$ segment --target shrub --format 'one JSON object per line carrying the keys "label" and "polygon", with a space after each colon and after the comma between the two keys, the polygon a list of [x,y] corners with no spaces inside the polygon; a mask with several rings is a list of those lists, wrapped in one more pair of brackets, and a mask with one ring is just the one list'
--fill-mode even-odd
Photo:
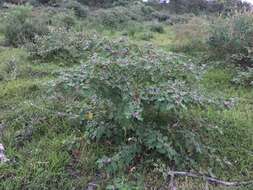
{"label": "shrub", "polygon": [[234,77],[232,81],[234,84],[248,87],[249,86],[253,87],[253,68],[249,68],[243,71],[240,71],[236,74],[238,75]]}
{"label": "shrub", "polygon": [[50,23],[53,27],[57,27],[57,28],[61,27],[62,29],[62,27],[66,29],[70,29],[72,27],[76,24],[76,18],[73,12],[63,11],[52,15],[50,19]]}
{"label": "shrub", "polygon": [[129,4],[134,2],[134,0],[113,0],[113,1],[112,5],[115,6],[125,6],[129,5]]}
{"label": "shrub", "polygon": [[164,29],[163,25],[159,23],[153,23],[150,25],[150,29],[152,32],[163,33],[165,32]]}
{"label": "shrub", "polygon": [[171,19],[170,15],[166,14],[168,13],[157,12],[159,11],[154,11],[152,14],[152,18],[154,18],[158,20],[159,22],[163,22],[168,21]]}
{"label": "shrub", "polygon": [[15,80],[19,74],[19,65],[15,59],[14,58],[10,60],[9,60],[4,63],[1,64],[3,65],[0,65],[1,70],[2,80]]}
{"label": "shrub", "polygon": [[152,17],[151,13],[148,13],[148,10],[153,10],[143,4],[135,3],[128,6],[122,7],[124,6],[119,6],[111,8],[105,9],[99,9],[96,11],[92,12],[90,18],[93,23],[99,23],[109,28],[118,28],[127,26],[128,23],[132,21],[139,21],[150,20]]}
{"label": "shrub", "polygon": [[196,105],[203,105],[206,100],[198,91],[191,88],[185,77],[185,73],[190,74],[189,69],[189,65],[180,64],[181,60],[180,56],[156,51],[151,46],[141,48],[135,45],[128,44],[123,40],[111,42],[103,42],[89,61],[83,65],[67,73],[63,73],[56,86],[60,87],[74,94],[79,94],[82,99],[86,102],[81,114],[83,124],[86,135],[92,140],[100,142],[108,143],[115,147],[115,154],[110,157],[104,157],[98,161],[99,167],[106,167],[108,172],[115,172],[146,158],[155,158],[159,157],[167,161],[178,168],[183,168],[192,167],[195,159],[201,159],[205,149],[200,139],[198,130],[184,125],[183,119],[180,113],[189,107]]}
{"label": "shrub", "polygon": [[152,6],[142,5],[141,6],[141,10],[144,15],[148,16],[154,12],[155,12],[155,10]]}
{"label": "shrub", "polygon": [[27,48],[29,52],[30,56],[39,58],[40,59],[48,61],[49,60],[59,60],[71,63],[76,61],[80,58],[87,54],[87,50],[88,50],[92,47],[93,43],[93,39],[87,35],[81,32],[76,32],[70,31],[63,29],[53,29],[48,35],[42,36],[38,36],[34,39],[34,43],[27,44]]}
{"label": "shrub", "polygon": [[6,23],[4,32],[7,43],[15,46],[22,45],[27,42],[32,42],[34,39],[36,35],[42,35],[47,33],[48,29],[46,23],[38,17],[32,17],[32,7],[28,6],[19,6],[10,11],[6,18]]}
{"label": "shrub", "polygon": [[230,58],[235,63],[244,67],[252,67],[253,63],[253,18],[252,14],[248,13],[242,13],[226,19],[221,18],[211,26],[210,37],[208,42],[210,49],[216,56],[218,55],[222,57],[226,57]]}
{"label": "shrub", "polygon": [[228,14],[232,12],[240,11],[249,10],[251,6],[250,3],[244,1],[243,3],[241,0],[219,0],[215,1],[211,0],[190,0],[192,1],[186,0],[171,0],[170,4],[169,5],[169,10],[174,12],[177,13],[189,13],[200,14],[204,12],[214,12],[219,13],[223,12],[226,14]]}
{"label": "shrub", "polygon": [[91,6],[101,7],[105,7],[109,8],[107,7],[118,6],[125,6],[137,0],[91,0],[93,1],[87,0],[78,0],[80,3]]}
{"label": "shrub", "polygon": [[134,20],[140,20],[140,15],[137,14],[125,7],[114,7],[116,8],[104,9],[100,9],[95,12],[91,16],[95,24],[96,23],[100,23],[105,26],[109,28],[112,28],[119,27],[128,23],[129,21]]}
{"label": "shrub", "polygon": [[36,0],[41,4],[45,4],[53,6],[57,6],[55,5],[59,6],[62,2],[64,0]]}
{"label": "shrub", "polygon": [[87,17],[87,16],[89,12],[89,8],[76,1],[69,1],[63,6],[66,8],[74,11],[75,15],[79,17]]}

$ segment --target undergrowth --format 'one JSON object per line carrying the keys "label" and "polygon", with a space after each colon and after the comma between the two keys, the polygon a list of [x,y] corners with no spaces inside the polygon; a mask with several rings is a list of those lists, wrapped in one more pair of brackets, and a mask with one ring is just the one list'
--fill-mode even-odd
{"label": "undergrowth", "polygon": [[[118,1],[106,6],[101,9],[97,7],[85,7],[88,3],[83,1],[68,4],[58,1],[58,8],[46,7],[19,6],[1,12],[0,25],[0,143],[4,145],[8,162],[0,164],[0,189],[8,190],[19,189],[84,189],[94,188],[101,189],[168,189],[168,170],[196,171],[227,180],[250,180],[253,174],[252,167],[253,132],[252,128],[253,118],[251,53],[252,45],[249,40],[252,32],[252,15],[242,14],[230,17],[201,16],[197,17],[191,14],[179,15],[171,15],[166,8],[161,10],[157,5],[139,3],[133,4]],[[176,181],[178,189],[203,189],[205,185],[202,181],[181,178]],[[210,186],[210,189],[227,189],[222,187]],[[251,185],[240,189],[252,189]]]}

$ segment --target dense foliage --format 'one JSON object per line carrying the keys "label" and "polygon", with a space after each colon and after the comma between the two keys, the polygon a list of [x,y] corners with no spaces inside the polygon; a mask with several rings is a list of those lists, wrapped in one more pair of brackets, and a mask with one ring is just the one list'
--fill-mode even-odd
{"label": "dense foliage", "polygon": [[186,0],[171,0],[171,2],[169,5],[170,10],[175,12],[178,13],[185,13],[190,12],[198,14],[202,12],[221,13],[230,13],[236,11],[240,11],[249,10],[251,5],[249,3],[240,1],[241,0],[218,0],[214,1],[200,0],[190,0],[192,1]]}
{"label": "dense foliage", "polygon": [[89,12],[89,8],[76,1],[69,1],[65,3],[64,2],[63,7],[64,7],[68,9],[73,10],[76,16],[81,17],[87,17],[87,16]]}
{"label": "dense foliage", "polygon": [[231,18],[222,19],[222,18],[212,25],[211,29],[212,28],[210,36],[209,43],[211,50],[217,55],[223,56],[227,56],[235,63],[244,67],[252,67],[253,59],[253,54],[252,56],[253,48],[253,39],[252,41],[253,33],[253,17],[251,13],[247,14],[240,14],[236,15]]}
{"label": "dense foliage", "polygon": [[49,35],[35,37],[34,42],[27,44],[27,48],[29,51],[31,57],[35,57],[44,60],[58,60],[63,61],[67,63],[72,63],[77,61],[89,54],[89,50],[95,45],[93,40],[97,37],[80,32],[69,31],[63,28],[64,29],[57,29],[50,31]]}
{"label": "dense foliage", "polygon": [[242,71],[238,71],[238,74],[233,78],[232,82],[238,85],[253,87],[253,68],[247,68],[247,69]]}
{"label": "dense foliage", "polygon": [[[69,73],[63,75],[57,86],[63,85],[64,89],[70,89],[71,92],[77,90],[80,95],[86,100],[86,104],[81,114],[86,133],[89,138],[98,142],[110,142],[113,146],[120,145],[117,149],[119,149],[111,159],[106,157],[99,161],[100,166],[107,165],[110,172],[118,171],[136,162],[136,159],[145,159],[149,157],[161,157],[169,161],[171,165],[178,168],[199,167],[193,163],[204,158],[204,154],[207,150],[201,141],[198,132],[184,124],[182,115],[180,116],[184,110],[194,105],[203,106],[213,101],[204,97],[187,79],[191,72],[194,79],[193,74],[196,68],[190,63],[185,63],[179,55],[167,54],[157,51],[150,46],[140,49],[134,45],[125,45],[129,42],[123,41],[102,43],[95,53],[86,64]],[[183,72],[188,72],[187,77]]]}
{"label": "dense foliage", "polygon": [[123,6],[134,2],[135,1],[137,0],[92,0],[94,1],[86,0],[77,0],[80,2],[87,5],[92,6],[108,7],[113,6]]}
{"label": "dense foliage", "polygon": [[140,3],[135,3],[137,4],[126,6],[127,7],[121,6],[119,6],[107,9],[100,9],[91,13],[91,17],[90,20],[95,23],[99,23],[109,28],[121,28],[125,25],[132,21],[138,21],[138,22],[147,20],[151,19],[152,15],[150,14],[155,11],[150,7],[144,5]]}
{"label": "dense foliage", "polygon": [[6,18],[6,25],[4,31],[5,36],[8,43],[15,46],[24,45],[24,43],[28,42],[32,42],[37,35],[42,35],[47,33],[48,29],[46,23],[38,17],[34,18],[32,16],[32,7],[28,6],[21,6],[8,13],[8,14]]}

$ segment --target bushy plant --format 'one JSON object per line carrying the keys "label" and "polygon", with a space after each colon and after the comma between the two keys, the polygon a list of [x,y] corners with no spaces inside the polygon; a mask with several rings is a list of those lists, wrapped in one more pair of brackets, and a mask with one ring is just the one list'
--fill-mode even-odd
{"label": "bushy plant", "polygon": [[91,6],[101,7],[105,7],[109,8],[107,7],[118,6],[125,6],[137,0],[91,0],[93,1],[87,0],[78,0],[80,3]]}
{"label": "bushy plant", "polygon": [[115,8],[105,9],[100,9],[93,13],[92,17],[91,19],[95,21],[93,22],[98,22],[107,27],[112,28],[118,27],[127,23],[132,20],[140,20],[140,15],[137,14],[125,7],[113,7]]}
{"label": "bushy plant", "polygon": [[50,20],[50,24],[54,27],[67,29],[68,30],[74,26],[75,26],[77,20],[74,14],[74,12],[70,11],[60,11],[60,12],[52,14]]}
{"label": "bushy plant", "polygon": [[9,60],[4,63],[3,63],[0,65],[1,73],[0,73],[2,80],[15,80],[18,76],[20,72],[19,70],[20,68],[19,69],[19,64],[17,63],[17,59],[16,61],[13,57],[13,59]]}
{"label": "bushy plant", "polygon": [[63,28],[64,29],[52,29],[52,30],[48,35],[42,36],[38,36],[34,39],[34,43],[27,44],[27,48],[29,52],[30,56],[40,58],[38,59],[47,60],[53,60],[57,59],[63,61],[71,63],[76,61],[80,58],[89,53],[88,52],[88,51],[93,45],[94,40],[93,37],[87,35],[81,32],[76,32],[67,30]]}
{"label": "bushy plant", "polygon": [[191,19],[195,17],[195,15],[193,14],[183,14],[181,15],[174,14],[170,15],[170,20],[167,21],[167,23],[171,24],[169,25],[180,24],[184,24],[188,23]]}
{"label": "bushy plant", "polygon": [[98,9],[98,10],[91,13],[91,15],[90,20],[94,23],[99,23],[109,28],[117,28],[126,26],[129,22],[138,21],[150,20],[152,17],[151,12],[148,10],[153,11],[153,9],[149,8],[149,7],[142,4],[136,3],[135,3],[128,6],[119,6],[106,9]]}
{"label": "bushy plant", "polygon": [[252,67],[253,63],[253,17],[251,13],[245,13],[241,14],[238,14],[232,17],[225,19],[221,18],[213,24],[211,28],[209,41],[208,41],[210,48],[216,56],[218,55],[224,57],[224,56],[229,58],[238,65]]}
{"label": "bushy plant", "polygon": [[22,45],[27,42],[31,42],[34,40],[35,36],[39,35],[39,36],[47,33],[48,29],[46,23],[38,17],[32,17],[32,7],[26,5],[24,6],[19,6],[10,11],[7,16],[5,20],[5,28],[4,32],[7,43],[11,45],[17,46]]}
{"label": "bushy plant", "polygon": [[113,6],[124,6],[129,5],[129,4],[134,2],[136,0],[113,0],[112,5]]}
{"label": "bushy plant", "polygon": [[155,9],[152,7],[145,4],[143,4],[137,1],[137,2],[129,4],[130,5],[126,7],[130,8],[128,9],[135,13],[144,17],[145,20],[148,20],[152,18],[152,13],[155,12]]}
{"label": "bushy plant", "polygon": [[160,22],[168,21],[172,18],[171,17],[168,13],[165,13],[161,12],[155,11],[151,13],[152,17],[152,18],[156,19]]}
{"label": "bushy plant", "polygon": [[45,4],[53,6],[60,5],[62,1],[62,0],[36,0],[41,4]]}
{"label": "bushy plant", "polygon": [[64,4],[64,7],[68,9],[73,10],[76,16],[81,17],[87,17],[89,10],[89,8],[76,1],[68,1],[68,2]]}
{"label": "bushy plant", "polygon": [[150,29],[152,32],[163,33],[165,32],[164,29],[163,25],[159,23],[155,22],[150,25]]}
{"label": "bushy plant", "polygon": [[237,75],[234,77],[232,81],[234,84],[248,87],[250,86],[253,87],[253,68],[249,68],[247,69],[242,71],[238,71]]}
{"label": "bushy plant", "polygon": [[98,161],[100,167],[106,167],[108,172],[115,172],[123,169],[128,166],[134,164],[145,157],[154,158],[160,157],[179,168],[193,167],[195,161],[204,157],[202,154],[206,151],[197,132],[193,128],[184,125],[183,119],[180,113],[190,107],[196,105],[202,106],[209,101],[188,83],[186,75],[190,75],[192,66],[185,65],[179,55],[167,54],[157,51],[152,47],[145,47],[141,48],[135,45],[127,44],[126,41],[116,41],[114,42],[105,42],[101,44],[88,62],[69,73],[64,73],[58,82],[56,86],[69,90],[73,94],[79,94],[80,98],[84,98],[86,103],[82,111],[81,116],[85,132],[88,138],[94,141],[108,143],[116,147],[114,156],[108,157],[104,157]]}
{"label": "bushy plant", "polygon": [[246,2],[247,1],[242,2],[241,0],[218,0],[214,1],[210,0],[190,0],[192,1],[186,0],[171,0],[169,6],[169,10],[176,13],[189,13],[200,14],[204,12],[211,12],[220,13],[222,12],[228,14],[232,12],[249,10],[251,6],[250,3]]}

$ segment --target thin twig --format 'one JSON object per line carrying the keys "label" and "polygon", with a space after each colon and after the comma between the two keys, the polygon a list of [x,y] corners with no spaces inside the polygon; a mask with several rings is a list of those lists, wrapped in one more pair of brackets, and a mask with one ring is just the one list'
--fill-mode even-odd
{"label": "thin twig", "polygon": [[169,171],[168,174],[170,176],[182,176],[195,178],[199,178],[204,180],[210,184],[220,185],[230,187],[246,186],[252,184],[253,184],[253,180],[247,181],[237,181],[231,182],[222,180],[208,176],[201,174],[197,173],[185,172],[173,171]]}

